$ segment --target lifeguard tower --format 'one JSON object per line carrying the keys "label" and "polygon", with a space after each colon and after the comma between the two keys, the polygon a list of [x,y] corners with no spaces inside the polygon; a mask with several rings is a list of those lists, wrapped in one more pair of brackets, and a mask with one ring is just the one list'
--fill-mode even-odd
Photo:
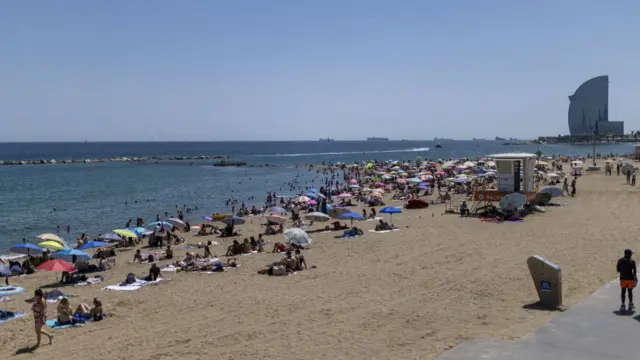
{"label": "lifeguard tower", "polygon": [[474,200],[477,202],[474,207],[477,208],[492,202],[498,202],[505,196],[512,193],[524,193],[532,202],[535,198],[536,193],[535,184],[535,166],[538,155],[529,153],[505,153],[501,154],[488,155],[496,163],[498,187],[497,190],[478,190],[474,192]]}

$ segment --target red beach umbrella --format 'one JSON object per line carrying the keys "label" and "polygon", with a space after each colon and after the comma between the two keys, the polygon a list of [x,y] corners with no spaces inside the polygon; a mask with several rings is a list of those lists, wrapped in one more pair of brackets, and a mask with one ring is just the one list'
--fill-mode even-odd
{"label": "red beach umbrella", "polygon": [[76,270],[73,265],[63,260],[58,259],[56,260],[50,260],[43,263],[36,267],[37,270],[40,270],[56,272],[73,272]]}

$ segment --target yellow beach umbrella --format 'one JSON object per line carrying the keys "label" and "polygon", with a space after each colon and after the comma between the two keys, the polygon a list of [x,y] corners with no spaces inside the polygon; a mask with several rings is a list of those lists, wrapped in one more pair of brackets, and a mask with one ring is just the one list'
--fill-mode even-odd
{"label": "yellow beach umbrella", "polygon": [[138,237],[137,234],[132,231],[124,229],[117,229],[112,231],[118,235],[125,237],[136,238]]}
{"label": "yellow beach umbrella", "polygon": [[37,238],[44,241],[52,241],[60,243],[63,243],[63,239],[56,235],[51,233],[45,233],[43,234],[37,235],[36,238]]}
{"label": "yellow beach umbrella", "polygon": [[60,243],[53,241],[45,241],[38,244],[39,247],[46,248],[58,251],[61,250],[65,249],[64,248]]}

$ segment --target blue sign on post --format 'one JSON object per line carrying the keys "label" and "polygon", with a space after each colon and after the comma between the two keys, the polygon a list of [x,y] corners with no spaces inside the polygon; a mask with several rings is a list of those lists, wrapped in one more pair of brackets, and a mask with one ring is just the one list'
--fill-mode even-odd
{"label": "blue sign on post", "polygon": [[550,281],[542,280],[540,283],[540,287],[541,291],[550,291],[552,290]]}

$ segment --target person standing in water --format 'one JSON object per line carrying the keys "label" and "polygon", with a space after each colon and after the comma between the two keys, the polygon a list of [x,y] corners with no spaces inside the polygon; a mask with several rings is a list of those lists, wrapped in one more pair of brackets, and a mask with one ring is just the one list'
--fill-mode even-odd
{"label": "person standing in water", "polygon": [[40,346],[41,342],[41,336],[42,334],[46,335],[49,339],[49,344],[51,344],[54,336],[50,334],[41,329],[45,325],[46,319],[46,304],[45,300],[44,295],[41,289],[36,289],[34,295],[35,301],[32,307],[32,310],[35,322],[35,330],[37,338],[37,342],[36,347]]}
{"label": "person standing in water", "polygon": [[621,304],[620,311],[625,311],[625,296],[628,292],[628,310],[630,311],[634,309],[633,296],[633,289],[636,285],[637,281],[635,260],[631,259],[632,255],[632,251],[629,249],[624,250],[624,257],[618,260],[617,265],[617,271],[620,275],[621,299]]}

